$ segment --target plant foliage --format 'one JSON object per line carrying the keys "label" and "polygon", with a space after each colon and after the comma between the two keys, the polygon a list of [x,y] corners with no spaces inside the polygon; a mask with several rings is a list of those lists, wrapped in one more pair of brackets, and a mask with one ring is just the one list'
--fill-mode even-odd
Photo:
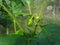
{"label": "plant foliage", "polygon": [[[7,36],[5,35],[5,36],[2,36],[0,37],[0,41],[1,42],[0,45],[55,45],[55,42],[57,43],[56,40],[59,41],[57,39],[55,40],[55,38],[56,36],[59,37],[59,36],[55,35],[56,32],[54,32],[58,30],[59,31],[60,28],[60,26],[54,24],[54,25],[53,24],[52,25],[51,24],[50,25],[43,25],[40,23],[41,22],[41,20],[44,10],[45,9],[48,2],[48,0],[42,0],[41,2],[42,2],[39,9],[39,13],[33,13],[33,11],[32,11],[32,6],[31,3],[33,3],[34,0],[25,0],[23,1],[23,0],[8,0],[8,2],[5,0],[0,1],[0,14],[1,16],[0,16],[0,24],[3,25],[6,28],[6,34],[7,34]],[[9,28],[12,23],[14,28],[14,32],[12,32],[12,34],[9,34]],[[26,20],[25,23],[23,24],[23,23],[20,22],[22,20],[22,22],[24,21],[22,19],[23,19],[23,17],[25,17],[25,20]],[[20,18],[18,19],[18,17],[22,16],[22,19],[21,19]],[[36,34],[37,30],[38,30],[39,33]],[[24,28],[24,24],[25,24],[26,28]],[[17,26],[19,27],[19,29],[17,29]],[[42,29],[38,29],[38,27]],[[57,34],[59,35],[58,33],[60,32],[57,32]],[[54,36],[52,36],[53,34]],[[54,42],[54,40],[56,41]],[[32,29],[32,28],[34,28]],[[52,30],[54,30],[52,31]],[[60,40],[60,39],[58,38]],[[50,40],[50,39],[52,39]],[[51,41],[53,41],[51,42]],[[34,9],[35,10],[35,9]],[[55,26],[56,26],[56,27]],[[40,32],[39,31],[40,31]],[[53,33],[52,32],[53,32]],[[2,37],[3,37],[3,38]],[[1,40],[2,39],[2,40]],[[3,43],[2,43],[3,42]],[[43,43],[42,43],[43,42]],[[59,44],[60,44],[60,43]]]}

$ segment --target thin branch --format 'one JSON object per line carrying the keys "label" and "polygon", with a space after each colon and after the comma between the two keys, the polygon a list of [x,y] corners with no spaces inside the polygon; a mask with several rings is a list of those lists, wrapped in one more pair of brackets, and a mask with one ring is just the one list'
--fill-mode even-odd
{"label": "thin branch", "polygon": [[32,14],[31,8],[29,3],[28,2],[29,13]]}
{"label": "thin branch", "polygon": [[15,20],[17,25],[18,25],[21,30],[25,30],[24,29],[21,24],[21,23],[17,21],[19,20],[16,20],[16,19],[12,13],[2,4],[0,5],[3,6],[5,11],[6,11],[13,20]]}
{"label": "thin branch", "polygon": [[41,20],[41,17],[43,13],[43,11],[47,3],[47,0],[44,0],[41,6],[39,16]]}

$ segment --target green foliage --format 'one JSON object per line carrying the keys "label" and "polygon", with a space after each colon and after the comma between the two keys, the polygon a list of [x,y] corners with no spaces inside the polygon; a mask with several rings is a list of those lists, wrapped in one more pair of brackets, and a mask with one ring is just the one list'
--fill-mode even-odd
{"label": "green foliage", "polygon": [[[10,3],[11,7],[10,5],[11,10],[13,13],[13,14],[17,16],[21,14],[23,10],[24,6],[23,2],[20,0],[21,1],[17,0],[11,0]],[[8,6],[9,6],[9,5],[8,4]]]}
{"label": "green foliage", "polygon": [[7,35],[9,36],[5,35],[0,35],[1,36],[0,39],[0,45],[14,45],[14,42],[15,44],[17,37],[18,39],[18,36],[12,35]]}
{"label": "green foliage", "polygon": [[8,16],[8,14],[4,12],[0,11],[0,16],[1,14],[0,19],[0,24],[4,26],[5,27],[9,27],[12,22],[12,18],[11,20],[10,16]]}
{"label": "green foliage", "polygon": [[9,36],[3,35],[4,36],[0,35],[0,44],[3,45],[27,45],[27,41],[29,40],[29,45],[59,45],[60,43],[59,39],[60,41],[60,35],[59,37],[60,33],[60,25],[53,24],[49,24],[45,26],[44,25],[42,32],[38,35],[33,38],[29,38],[31,37],[27,38],[25,36],[13,35],[7,35]]}
{"label": "green foliage", "polygon": [[[16,0],[9,0],[9,3],[8,4],[6,0],[2,0],[2,4],[0,4],[2,6],[1,8],[3,9],[3,11],[1,10],[2,12],[7,13],[8,16],[9,16],[8,18],[10,17],[12,20],[14,25],[14,30],[16,34],[20,34],[23,35],[23,33],[25,29],[22,26],[20,22],[18,22],[18,20],[16,19],[16,16],[18,16],[21,15],[21,13],[25,13],[23,11],[25,6],[22,0],[19,1],[19,0],[16,1]],[[40,14],[39,14],[39,18],[37,18],[36,16],[34,17],[31,10],[31,6],[30,6],[30,3],[32,2],[32,0],[25,0],[26,3],[27,3],[27,7],[28,7],[29,13],[28,15],[31,15],[31,17],[28,19],[28,22],[27,24],[29,28],[29,26],[32,26],[33,25],[35,28],[34,28],[34,33],[35,33],[36,29],[37,26],[36,26],[38,23],[40,19],[39,19],[41,17],[44,9],[44,6],[46,3],[47,0],[43,1],[42,5],[41,5]],[[20,29],[19,30],[21,30],[16,32],[16,23]],[[9,21],[11,21],[8,19],[8,23],[7,24],[11,23]],[[36,25],[33,25],[33,23],[36,24]],[[7,20],[6,18],[3,18],[5,20],[5,19]],[[4,15],[3,17],[5,17]],[[36,22],[34,22],[35,20]],[[24,14],[23,14],[24,15]],[[6,16],[7,17],[7,16]],[[35,18],[36,17],[36,18]],[[37,21],[36,20],[37,20]],[[3,22],[4,23],[4,22]],[[7,27],[8,27],[8,26]],[[22,31],[23,30],[23,31]],[[32,34],[31,35],[32,35]]]}
{"label": "green foliage", "polygon": [[[8,34],[7,36],[4,37],[2,36],[0,39],[4,39],[0,41],[1,42],[0,45],[20,45],[21,44],[21,45],[54,45],[56,41],[56,40],[59,41],[56,39],[57,37],[59,37],[59,36],[56,36],[59,35],[59,33],[60,31],[59,30],[60,30],[60,26],[54,24],[54,25],[53,24],[51,25],[51,24],[50,25],[41,26],[41,24],[39,24],[40,23],[40,20],[43,14],[43,12],[47,4],[47,0],[43,0],[41,6],[40,6],[40,12],[38,14],[33,14],[32,10],[31,10],[31,2],[32,2],[32,0],[25,0],[24,2],[23,0],[9,0],[9,3],[6,2],[6,0],[2,0],[2,3],[0,3],[0,15],[2,15],[2,16],[0,16],[0,24],[1,24],[4,26],[8,29],[9,26],[10,26],[11,23],[13,23],[14,26],[14,33],[13,32],[14,36],[12,35],[9,36]],[[22,20],[23,21],[22,19],[18,20],[17,17],[21,16],[22,15],[23,17],[22,18],[26,16],[28,16],[26,17],[27,18],[27,24],[25,24],[26,26],[27,27],[25,30],[24,26],[23,26],[24,24],[21,23],[21,22],[18,22]],[[41,30],[42,29],[42,32],[39,32],[40,34],[36,34],[36,30]],[[37,29],[39,25],[41,29]],[[7,31],[7,34],[9,32],[9,30],[6,30]],[[18,30],[16,28],[18,26],[19,28]],[[57,32],[57,35],[54,34]],[[28,11],[24,10],[27,9]],[[30,28],[33,27],[33,29]],[[25,13],[24,11],[26,11]],[[29,13],[27,14],[27,12]],[[4,20],[4,21],[1,21]],[[28,31],[25,31],[28,30]],[[29,7],[27,8],[27,7]],[[16,26],[16,25],[18,25]],[[29,28],[27,29],[27,28]],[[54,32],[52,33],[52,32]],[[60,40],[60,39],[58,38]],[[8,39],[6,40],[6,39]],[[51,41],[52,40],[52,42]],[[55,42],[54,41],[55,40]],[[4,42],[2,43],[2,42]],[[57,30],[58,30],[58,31]],[[56,31],[56,32],[55,31]],[[52,36],[53,35],[53,36]],[[54,36],[55,35],[55,36]],[[15,37],[16,36],[16,37]],[[3,37],[3,38],[2,37]],[[55,38],[56,37],[56,38]],[[51,40],[50,40],[51,39]],[[56,39],[56,40],[55,39]],[[12,42],[11,42],[12,41]],[[42,43],[43,42],[43,43]]]}

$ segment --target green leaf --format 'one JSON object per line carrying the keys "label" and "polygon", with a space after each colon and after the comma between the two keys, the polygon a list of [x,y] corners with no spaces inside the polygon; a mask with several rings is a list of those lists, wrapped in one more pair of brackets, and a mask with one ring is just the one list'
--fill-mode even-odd
{"label": "green leaf", "polygon": [[2,5],[3,5],[8,9],[9,9],[8,5],[6,1],[7,0],[2,0]]}
{"label": "green leaf", "polygon": [[18,1],[20,0],[9,0],[9,3],[8,3],[4,0],[3,1],[3,3],[6,8],[11,12],[14,14],[12,15],[19,16],[21,14],[24,8],[24,4],[23,4],[22,0]]}
{"label": "green leaf", "polygon": [[[60,43],[59,39],[60,41],[60,35],[59,37],[60,33],[59,34],[60,30],[60,25],[52,24],[48,24],[44,26],[41,33],[36,37],[32,39],[31,43],[29,44],[32,45],[55,45],[55,44],[58,45],[60,44],[59,41]],[[57,43],[58,44],[56,44],[56,43]]]}
{"label": "green leaf", "polygon": [[14,45],[16,41],[16,40],[18,37],[19,36],[11,35],[6,36],[8,35],[0,35],[0,45]]}
{"label": "green leaf", "polygon": [[20,0],[21,1],[17,0],[11,0],[11,8],[14,15],[17,16],[21,14],[24,8],[24,5],[22,1]]}
{"label": "green leaf", "polygon": [[19,30],[14,34],[20,35],[24,35],[24,30]]}
{"label": "green leaf", "polygon": [[17,35],[0,35],[0,45],[26,45],[26,41],[24,37]]}
{"label": "green leaf", "polygon": [[[33,38],[31,38],[30,42],[29,40],[29,45],[60,45],[60,40],[59,42],[60,38],[60,25],[53,24],[49,24],[45,26],[44,27],[41,33],[37,36]],[[0,45],[27,45],[28,43],[27,38],[23,36],[15,35],[7,35],[9,36],[4,35],[0,35]],[[30,38],[30,37],[29,36],[29,38]],[[25,40],[25,38],[26,38],[26,39]]]}

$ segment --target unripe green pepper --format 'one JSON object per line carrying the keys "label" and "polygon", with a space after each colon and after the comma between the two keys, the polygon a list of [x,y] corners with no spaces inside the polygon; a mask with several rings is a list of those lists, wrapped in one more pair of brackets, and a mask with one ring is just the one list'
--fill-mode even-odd
{"label": "unripe green pepper", "polygon": [[33,22],[33,15],[28,21],[27,25],[30,26],[32,26]]}

